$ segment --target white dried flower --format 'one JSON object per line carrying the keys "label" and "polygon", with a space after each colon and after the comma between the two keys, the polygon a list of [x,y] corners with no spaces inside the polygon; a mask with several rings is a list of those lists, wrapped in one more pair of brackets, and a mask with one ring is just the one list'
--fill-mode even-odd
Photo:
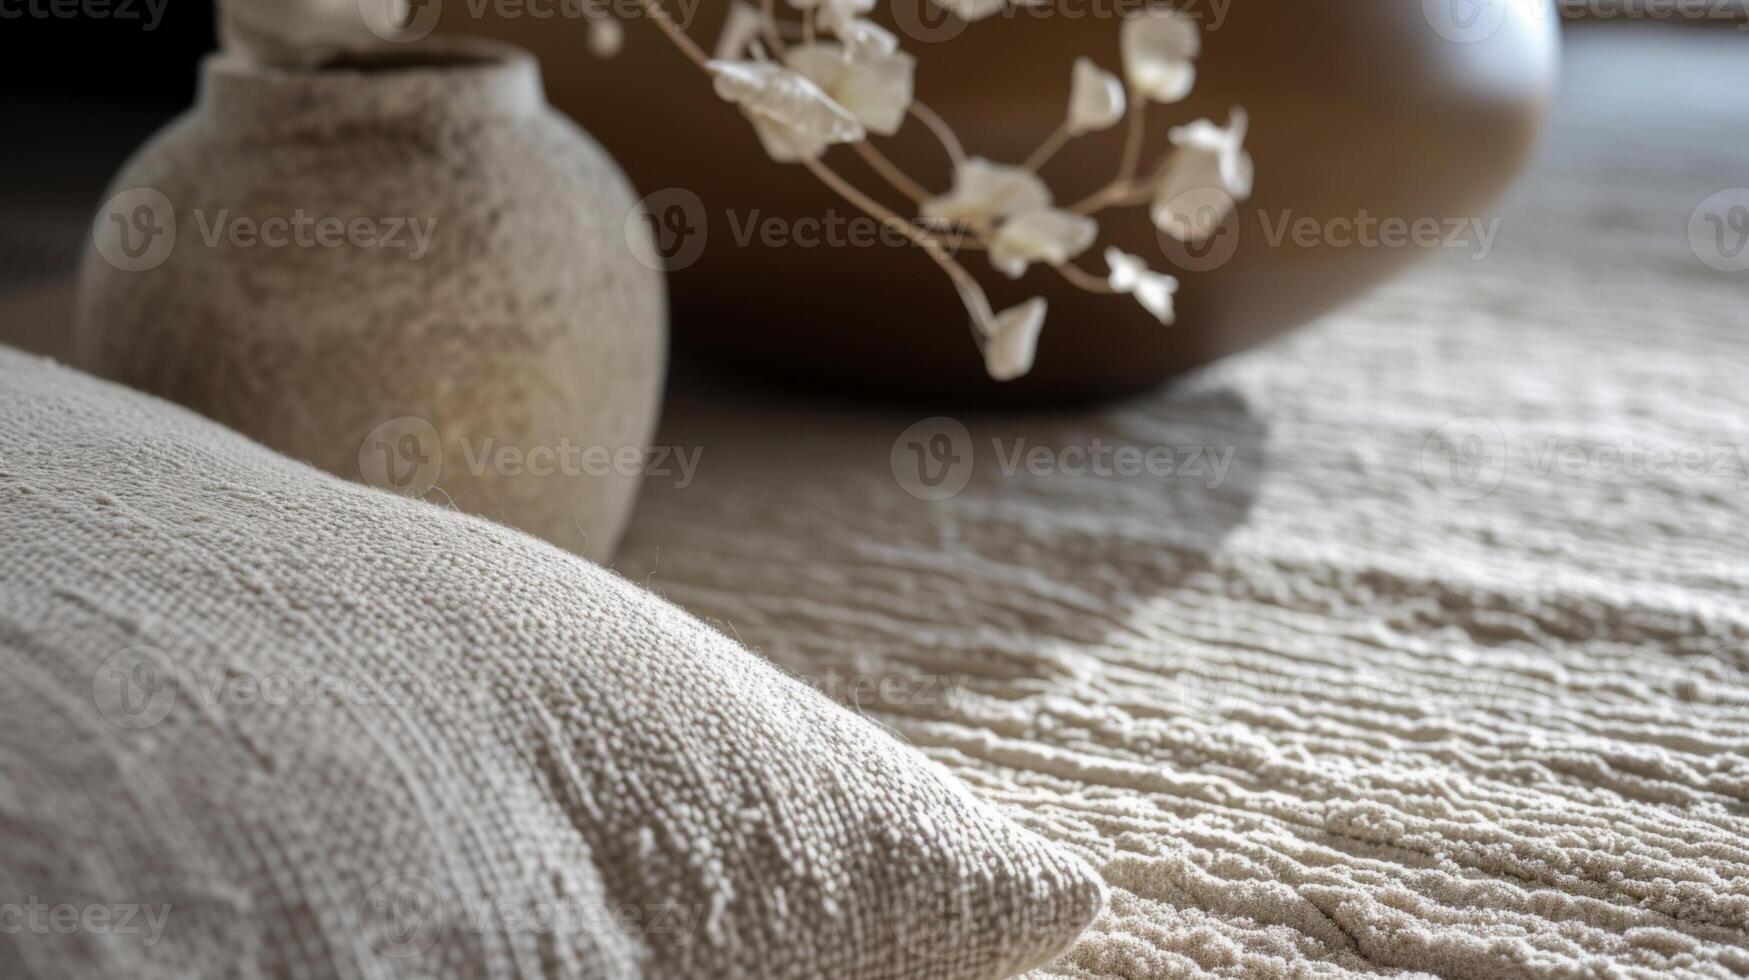
{"label": "white dried flower", "polygon": [[[1174,323],[1177,278],[1150,270],[1142,258],[1112,247],[1104,250],[1109,272],[1104,285],[1069,263],[1094,246],[1100,228],[1092,216],[1053,207],[1053,193],[1035,171],[1072,138],[1111,128],[1129,116],[1133,128],[1117,178],[1088,198],[1087,210],[1134,202],[1144,102],[1180,102],[1195,84],[1202,41],[1198,22],[1166,0],[1142,0],[1148,6],[1124,19],[1121,29],[1122,78],[1085,57],[1074,60],[1066,119],[1020,167],[965,157],[957,138],[913,100],[915,59],[900,50],[894,33],[868,20],[876,0],[786,0],[789,7],[805,12],[800,24],[775,21],[769,7],[729,0],[730,6],[708,70],[718,94],[742,109],[773,159],[784,162],[815,159],[831,145],[895,133],[914,109],[956,160],[951,190],[922,202],[919,212],[928,223],[955,227],[987,252],[995,270],[1019,279],[1034,262],[1054,266],[1073,283],[1094,292],[1126,293],[1163,324]],[[1235,108],[1225,128],[1205,119],[1170,130],[1175,151],[1156,172],[1151,217],[1161,230],[1190,243],[1216,233],[1252,189],[1254,164],[1244,148],[1247,115]],[[1032,371],[1048,308],[1039,296],[995,314],[984,289],[932,233],[922,243],[945,268],[972,315],[988,374],[998,381],[1011,381]],[[1047,0],[932,0],[963,21],[976,21]],[[810,163],[823,181],[876,216],[885,212],[821,163]],[[289,9],[321,4],[419,4],[425,0],[224,0],[229,3],[287,4]],[[898,189],[915,193],[915,181],[877,158],[870,163]],[[618,44],[605,33],[593,42],[608,49]],[[697,51],[681,38],[674,40],[696,58]]]}
{"label": "white dried flower", "polygon": [[1133,295],[1140,304],[1164,325],[1169,325],[1175,321],[1174,296],[1180,284],[1175,277],[1151,271],[1142,259],[1113,247],[1105,249],[1105,259],[1110,269],[1108,283],[1117,292]]}
{"label": "white dried flower", "polygon": [[972,22],[986,18],[995,14],[1010,6],[1019,7],[1033,7],[1049,2],[1049,0],[933,0],[936,4],[966,22]]}
{"label": "white dried flower", "polygon": [[1004,220],[990,243],[989,256],[992,265],[1011,278],[1020,278],[1030,262],[1040,262],[1054,266],[1069,261],[1091,247],[1098,234],[1097,222],[1090,217],[1054,208],[1044,208],[1018,213]]}
{"label": "white dried flower", "polygon": [[1195,19],[1168,5],[1152,4],[1136,14],[1126,18],[1121,29],[1121,46],[1126,76],[1131,89],[1141,97],[1157,102],[1168,103],[1180,101],[1190,92],[1196,77],[1195,59],[1201,52],[1200,28]]}
{"label": "white dried flower", "polygon": [[959,17],[962,21],[971,22],[980,20],[998,13],[1005,6],[1005,0],[933,0],[937,5]]}
{"label": "white dried flower", "polygon": [[1021,212],[1050,207],[1052,195],[1042,179],[1036,174],[1022,167],[994,163],[981,157],[972,157],[956,166],[952,190],[947,194],[933,198],[923,204],[921,213],[927,218],[945,222],[993,220]]}
{"label": "white dried flower", "polygon": [[1070,133],[1077,136],[1111,127],[1122,118],[1127,104],[1122,82],[1113,74],[1100,68],[1086,57],[1079,57],[1074,64],[1067,126]]}
{"label": "white dried flower", "polygon": [[907,53],[898,52],[882,58],[871,57],[852,59],[842,46],[830,42],[791,47],[785,56],[787,66],[810,80],[827,96],[846,110],[868,130],[883,135],[890,135],[898,130],[912,101],[915,59]]}
{"label": "white dried flower", "polygon": [[1244,110],[1235,108],[1231,113],[1228,127],[1221,127],[1206,118],[1171,130],[1168,136],[1177,149],[1157,184],[1151,214],[1157,228],[1179,240],[1193,243],[1203,241],[1214,234],[1229,217],[1239,201],[1248,198],[1253,190],[1254,163],[1243,147],[1249,120]]}
{"label": "white dried flower", "polygon": [[593,55],[604,58],[615,56],[622,50],[624,41],[623,24],[614,16],[590,16],[587,28],[587,42]]}
{"label": "white dried flower", "polygon": [[802,74],[776,64],[741,61],[713,60],[707,63],[718,96],[738,105],[754,125],[768,153],[779,163],[817,157],[830,145],[865,139],[866,133],[856,118]]}
{"label": "white dried flower", "polygon": [[897,38],[890,32],[869,20],[853,17],[840,18],[826,16],[821,18],[824,26],[840,39],[852,60],[881,59],[891,57],[898,49]]}
{"label": "white dried flower", "polygon": [[765,21],[764,15],[757,9],[741,0],[735,0],[730,5],[719,34],[714,53],[716,60],[731,61],[744,59],[756,41],[764,31]]}
{"label": "white dried flower", "polygon": [[822,17],[853,17],[872,12],[876,0],[787,0],[790,7],[800,10],[817,10]]}
{"label": "white dried flower", "polygon": [[1228,126],[1222,127],[1207,119],[1201,119],[1187,125],[1173,128],[1169,132],[1170,141],[1187,153],[1199,153],[1213,159],[1220,180],[1227,190],[1240,200],[1249,197],[1253,188],[1254,166],[1249,154],[1244,149],[1244,141],[1248,131],[1248,115],[1244,109],[1236,107],[1230,110]]}
{"label": "white dried flower", "polygon": [[994,322],[984,326],[984,351],[987,373],[996,381],[1009,381],[1027,374],[1031,369],[1035,359],[1037,343],[1047,311],[1046,299],[1036,297],[1019,305],[997,314]]}

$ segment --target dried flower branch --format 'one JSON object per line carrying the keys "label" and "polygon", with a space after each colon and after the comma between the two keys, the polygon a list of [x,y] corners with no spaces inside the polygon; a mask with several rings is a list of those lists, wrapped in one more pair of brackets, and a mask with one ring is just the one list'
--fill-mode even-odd
{"label": "dried flower branch", "polygon": [[[974,332],[992,377],[1003,381],[1025,374],[1031,366],[1047,306],[1042,298],[996,313],[979,283],[945,249],[939,237],[902,219],[827,167],[820,158],[835,143],[849,143],[876,174],[914,204],[927,230],[952,223],[964,233],[966,247],[986,250],[995,270],[1017,279],[1034,263],[1054,268],[1068,283],[1092,292],[1130,295],[1162,324],[1172,323],[1178,279],[1151,271],[1142,259],[1113,248],[1104,253],[1109,272],[1103,280],[1071,264],[1098,239],[1097,211],[1151,201],[1150,214],[1160,231],[1191,243],[1209,237],[1251,191],[1252,165],[1243,148],[1247,117],[1235,109],[1226,128],[1204,119],[1169,131],[1175,150],[1155,167],[1152,177],[1138,177],[1148,104],[1182,101],[1194,84],[1201,40],[1197,21],[1167,4],[1152,4],[1124,21],[1120,38],[1124,80],[1084,57],[1074,62],[1066,118],[1020,166],[968,155],[945,122],[913,98],[914,59],[898,49],[892,34],[864,19],[872,0],[786,0],[801,16],[799,47],[785,44],[774,0],[763,0],[760,12],[737,2],[706,68],[718,77],[718,93],[741,107],[775,161],[802,163],[852,204],[890,224],[902,223],[910,240],[924,248],[949,275],[972,317]],[[1106,186],[1066,209],[1057,207],[1038,170],[1074,139],[1129,120],[1117,174]],[[896,133],[908,113],[931,130],[955,164],[949,191],[933,196],[869,142]],[[1000,12],[1007,0],[934,0],[968,22]],[[654,19],[667,24],[658,0],[639,0]],[[833,35],[838,43],[818,40],[817,29]]]}
{"label": "dried flower branch", "polygon": [[[1167,3],[1157,1],[1124,18],[1119,38],[1122,78],[1083,56],[1073,63],[1065,118],[1019,166],[970,155],[947,122],[914,97],[915,62],[891,32],[868,19],[875,0],[784,0],[791,17],[780,17],[777,0],[733,0],[713,50],[708,52],[673,21],[660,0],[637,0],[643,12],[686,57],[710,76],[717,95],[739,107],[774,161],[801,164],[852,205],[904,234],[947,274],[971,316],[972,332],[992,377],[1007,381],[1030,371],[1047,308],[1041,297],[997,313],[977,279],[954,257],[958,249],[985,251],[994,270],[1019,279],[1034,264],[1050,267],[1067,282],[1088,292],[1129,295],[1163,324],[1172,323],[1177,278],[1151,271],[1142,259],[1110,247],[1103,252],[1108,271],[1103,278],[1072,264],[1098,241],[1100,211],[1146,204],[1159,231],[1185,242],[1200,242],[1218,230],[1253,187],[1253,164],[1243,145],[1248,123],[1244,110],[1234,108],[1225,127],[1205,118],[1169,130],[1173,150],[1141,175],[1148,104],[1181,102],[1195,83],[1202,41],[1197,20]],[[339,50],[367,43],[364,33],[381,34],[395,0],[221,0],[221,26],[228,46],[275,64],[313,64]],[[1116,175],[1105,186],[1066,208],[1058,206],[1038,170],[1077,138],[1128,121]],[[898,133],[909,117],[931,132],[953,165],[952,187],[934,194],[874,146],[872,139]],[[823,161],[830,146],[848,144],[881,179],[916,208],[917,219],[906,219],[848,181]],[[584,0],[593,50],[605,53],[618,49],[621,33],[604,0]],[[968,23],[1042,0],[931,0]]]}

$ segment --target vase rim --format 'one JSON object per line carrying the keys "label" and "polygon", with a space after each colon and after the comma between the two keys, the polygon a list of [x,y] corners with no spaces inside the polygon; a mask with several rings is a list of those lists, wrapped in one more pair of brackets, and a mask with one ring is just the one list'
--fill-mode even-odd
{"label": "vase rim", "polygon": [[214,52],[202,63],[200,103],[204,110],[226,116],[235,124],[257,130],[263,124],[272,126],[440,115],[451,120],[459,116],[517,114],[537,110],[545,104],[538,65],[532,54],[511,44],[482,38],[438,35],[415,41],[352,49],[310,68],[266,65],[230,52]]}
{"label": "vase rim", "polygon": [[260,78],[281,78],[285,80],[343,77],[356,82],[359,76],[396,76],[415,73],[492,72],[521,61],[532,61],[533,55],[516,45],[485,38],[456,35],[435,35],[413,41],[388,43],[348,49],[313,66],[303,67],[269,65],[223,50],[213,52],[204,59],[209,71]]}

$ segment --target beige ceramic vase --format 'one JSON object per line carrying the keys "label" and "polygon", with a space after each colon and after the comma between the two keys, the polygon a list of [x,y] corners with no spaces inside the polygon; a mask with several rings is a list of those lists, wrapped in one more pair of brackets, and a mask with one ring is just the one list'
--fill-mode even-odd
{"label": "beige ceramic vase", "polygon": [[97,221],[81,284],[76,357],[88,370],[189,406],[283,452],[337,474],[495,519],[601,561],[611,555],[632,505],[658,411],[666,354],[665,296],[628,181],[596,143],[547,106],[535,61],[515,48],[481,40],[433,40],[306,70],[273,69],[223,54],[205,64],[198,105],[142,149],[118,176]]}

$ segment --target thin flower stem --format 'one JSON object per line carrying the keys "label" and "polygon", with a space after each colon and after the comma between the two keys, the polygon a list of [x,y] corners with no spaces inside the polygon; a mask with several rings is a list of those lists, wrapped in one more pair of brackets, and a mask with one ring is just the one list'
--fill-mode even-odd
{"label": "thin flower stem", "polygon": [[772,48],[774,57],[781,61],[787,46],[780,33],[779,27],[780,23],[776,15],[775,0],[762,0],[761,17],[763,25],[763,32],[768,43]]}
{"label": "thin flower stem", "polygon": [[674,23],[658,0],[639,0],[640,5],[645,12],[683,53],[699,67],[708,71],[707,65],[710,58],[690,37]]}
{"label": "thin flower stem", "polygon": [[1152,181],[1145,179],[1138,179],[1126,185],[1117,183],[1110,184],[1069,207],[1072,212],[1080,214],[1091,214],[1109,207],[1134,205],[1146,202],[1153,193]]}
{"label": "thin flower stem", "polygon": [[930,196],[926,190],[887,158],[866,139],[852,144],[853,148],[864,160],[896,189],[916,204],[921,204]]}
{"label": "thin flower stem", "polygon": [[946,122],[936,112],[920,101],[913,100],[908,112],[930,129],[941,143],[956,167],[965,162],[967,156],[963,146]]}
{"label": "thin flower stem", "polygon": [[[974,338],[981,348],[987,335],[995,329],[996,315],[984,290],[974,277],[957,261],[940,238],[908,221],[849,183],[819,159],[803,156],[800,161],[822,182],[864,212],[899,231],[912,243],[923,250],[948,276],[974,320]],[[1139,157],[1142,122],[1140,112],[1133,107],[1120,177],[1106,188],[1094,194],[1075,208],[1136,193],[1133,178]],[[675,24],[658,0],[638,0],[642,9],[692,62],[708,72],[709,56]],[[865,141],[854,143],[856,151],[882,176],[913,201],[920,202],[928,196],[924,189]],[[914,101],[908,111],[934,133],[956,165],[966,161],[965,149],[942,118],[922,103]],[[1115,293],[1108,282],[1067,262],[1054,267],[1067,282],[1092,293]],[[1042,165],[1068,138],[1066,122],[1028,160],[1029,169]],[[766,37],[781,57],[784,45],[775,27],[774,0],[763,0]],[[953,243],[955,248],[987,249],[987,229],[971,228],[972,240]],[[812,38],[812,18],[803,19],[803,38]]]}
{"label": "thin flower stem", "polygon": [[1123,203],[1137,203],[1136,195],[1145,193],[1136,179],[1144,133],[1144,102],[1132,94],[1129,104],[1128,122],[1119,173],[1111,182],[1070,207],[1071,211],[1081,214],[1091,214],[1111,205]]}
{"label": "thin flower stem", "polygon": [[804,157],[800,160],[821,180],[853,204],[885,223],[898,229],[923,250],[948,274],[975,318],[986,331],[994,325],[995,314],[982,288],[970,274],[933,238],[851,185],[818,159]]}
{"label": "thin flower stem", "polygon": [[1129,124],[1122,153],[1122,161],[1118,178],[1114,183],[1124,183],[1134,178],[1139,165],[1145,125],[1145,101],[1132,95],[1129,104]]}
{"label": "thin flower stem", "polygon": [[803,10],[802,29],[803,41],[805,45],[813,45],[815,41],[814,11],[811,7]]}
{"label": "thin flower stem", "polygon": [[1063,263],[1053,267],[1068,282],[1086,291],[1103,294],[1113,294],[1117,292],[1108,281],[1085,271],[1070,263]]}
{"label": "thin flower stem", "polygon": [[1035,172],[1053,157],[1067,142],[1072,136],[1066,119],[1024,162],[1023,168]]}

